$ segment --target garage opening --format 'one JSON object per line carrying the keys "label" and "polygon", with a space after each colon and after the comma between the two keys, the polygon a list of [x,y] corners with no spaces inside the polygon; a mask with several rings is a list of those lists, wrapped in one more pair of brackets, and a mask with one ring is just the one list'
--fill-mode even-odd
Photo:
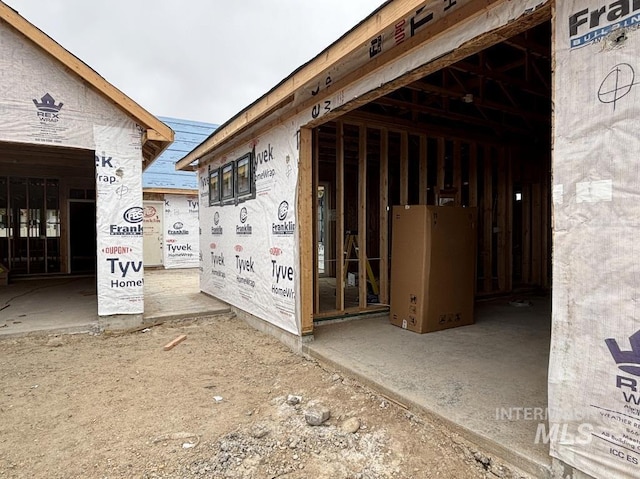
{"label": "garage opening", "polygon": [[[548,444],[536,437],[539,422],[544,424],[550,332],[551,242],[550,170],[551,158],[551,25],[548,12],[533,23],[508,26],[503,40],[412,81],[333,121],[314,128],[315,254],[314,341],[308,347],[314,353],[372,379],[390,391],[397,391],[406,404],[425,407],[475,435],[478,441],[487,441],[507,459],[532,473],[544,475],[549,463]],[[393,242],[390,207],[414,204],[471,206],[477,209],[475,324],[422,335],[390,325],[388,314]],[[515,409],[530,407],[542,410],[536,421],[519,421],[512,414]],[[326,320],[361,315],[363,320],[346,322]]]}
{"label": "garage opening", "polygon": [[399,89],[314,130],[316,161],[316,290],[315,319],[381,309],[388,304],[391,232],[388,208],[394,205],[418,204],[437,205],[449,204],[476,207],[478,212],[477,271],[477,296],[482,297],[524,290],[548,289],[550,285],[550,221],[551,75],[550,25],[548,21]]}

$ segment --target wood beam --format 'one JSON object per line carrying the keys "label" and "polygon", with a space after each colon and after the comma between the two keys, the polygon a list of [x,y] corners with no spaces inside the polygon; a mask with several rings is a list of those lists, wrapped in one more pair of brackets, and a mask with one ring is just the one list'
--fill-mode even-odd
{"label": "wood beam", "polygon": [[408,147],[408,133],[404,131],[399,135],[401,136],[400,157],[400,205],[407,205],[409,200],[408,199],[409,192],[408,181],[409,172]]}
{"label": "wood beam", "polygon": [[388,146],[388,131],[385,127],[380,130],[380,193],[379,197],[380,223],[380,245],[379,300],[381,304],[389,304],[389,240],[388,236],[389,226],[389,198],[388,194],[389,190],[389,186],[388,182],[389,172],[388,161],[389,163]]}
{"label": "wood beam", "polygon": [[366,126],[359,126],[359,146],[358,193],[358,262],[358,266],[359,308],[366,308],[367,304],[367,266],[368,262],[367,249],[367,147],[367,130]]}
{"label": "wood beam", "polygon": [[422,134],[419,137],[419,204],[426,205],[428,200],[428,172],[427,143],[427,139],[426,135]]}
{"label": "wood beam", "polygon": [[469,207],[478,207],[478,179],[477,158],[477,154],[478,146],[476,142],[470,143],[469,164]]}
{"label": "wood beam", "polygon": [[484,157],[483,186],[484,190],[483,207],[483,249],[482,253],[484,277],[483,292],[488,293],[493,292],[493,256],[492,252],[493,236],[493,189],[492,184],[493,162],[491,156],[491,148],[484,146]]}
{"label": "wood beam", "polygon": [[336,248],[336,311],[344,311],[345,292],[344,281],[345,272],[344,267],[345,253],[344,249],[345,245],[345,231],[344,222],[345,218],[344,205],[344,176],[345,172],[344,157],[344,124],[340,120],[336,124],[336,213],[336,236],[335,240]]}
{"label": "wood beam", "polygon": [[314,299],[313,280],[313,224],[312,201],[317,195],[313,195],[313,173],[312,169],[313,159],[312,130],[308,128],[301,128],[300,133],[300,144],[298,172],[298,196],[297,215],[300,255],[299,261],[300,281],[300,323],[302,335],[309,335],[313,333],[313,303]]}
{"label": "wood beam", "polygon": [[524,135],[531,135],[531,129],[519,128],[507,123],[494,121],[481,118],[477,118],[463,114],[443,110],[436,108],[423,105],[415,105],[409,102],[388,98],[384,97],[375,101],[376,104],[409,110],[416,110],[426,114],[448,119],[459,122],[465,122],[469,124],[475,125],[499,131],[508,131]]}
{"label": "wood beam", "polygon": [[[313,264],[314,296],[313,311],[314,315],[320,312],[320,288],[319,265],[319,258],[318,241],[319,237],[318,224],[318,202],[319,180],[319,132],[317,128],[313,130],[313,189],[312,187],[313,199],[312,205],[313,211],[312,215],[313,217],[313,237],[312,241],[313,247]],[[327,256],[327,245],[325,245],[325,259]],[[328,197],[325,200],[326,209],[328,206]]]}
{"label": "wood beam", "polygon": [[462,178],[461,155],[461,142],[458,140],[453,140],[453,186],[456,190],[455,203],[458,207],[462,205]]}

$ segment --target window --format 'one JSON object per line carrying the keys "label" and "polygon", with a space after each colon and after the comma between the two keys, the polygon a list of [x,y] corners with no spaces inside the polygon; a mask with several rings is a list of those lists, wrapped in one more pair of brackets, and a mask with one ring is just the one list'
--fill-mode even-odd
{"label": "window", "polygon": [[236,161],[236,188],[237,196],[240,197],[251,195],[253,191],[253,178],[252,169],[251,154],[249,153],[237,160]]}
{"label": "window", "polygon": [[221,167],[222,184],[221,187],[221,198],[222,202],[230,200],[234,198],[234,162],[225,165]]}
{"label": "window", "polygon": [[249,152],[239,158],[220,167],[209,171],[209,206],[220,205],[235,204],[255,197],[255,180],[253,155]]}
{"label": "window", "polygon": [[218,204],[220,201],[220,190],[219,169],[218,168],[209,171],[209,204],[210,206]]}

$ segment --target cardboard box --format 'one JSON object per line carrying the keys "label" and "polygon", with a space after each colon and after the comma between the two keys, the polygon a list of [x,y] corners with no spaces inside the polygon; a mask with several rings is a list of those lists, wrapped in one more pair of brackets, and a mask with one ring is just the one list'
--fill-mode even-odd
{"label": "cardboard box", "polygon": [[477,230],[475,208],[446,206],[408,205],[392,207],[391,295],[390,302],[390,318],[392,324],[419,333],[426,333],[474,323],[474,296]]}

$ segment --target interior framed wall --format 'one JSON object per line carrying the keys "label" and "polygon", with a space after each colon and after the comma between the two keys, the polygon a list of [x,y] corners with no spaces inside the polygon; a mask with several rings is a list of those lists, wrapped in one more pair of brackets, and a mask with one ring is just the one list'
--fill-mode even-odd
{"label": "interior framed wall", "polygon": [[[478,209],[477,267],[476,298],[550,287],[550,126],[551,120],[550,97],[550,22],[543,19],[534,27],[392,92],[313,130],[313,195],[317,196],[319,185],[325,185],[327,195],[323,211],[314,205],[314,319],[318,320],[384,310],[388,307],[391,231],[388,210],[392,205],[453,203]],[[322,233],[332,240],[323,246],[323,272],[319,273],[318,238]],[[319,231],[318,213],[329,219],[324,232]]]}

